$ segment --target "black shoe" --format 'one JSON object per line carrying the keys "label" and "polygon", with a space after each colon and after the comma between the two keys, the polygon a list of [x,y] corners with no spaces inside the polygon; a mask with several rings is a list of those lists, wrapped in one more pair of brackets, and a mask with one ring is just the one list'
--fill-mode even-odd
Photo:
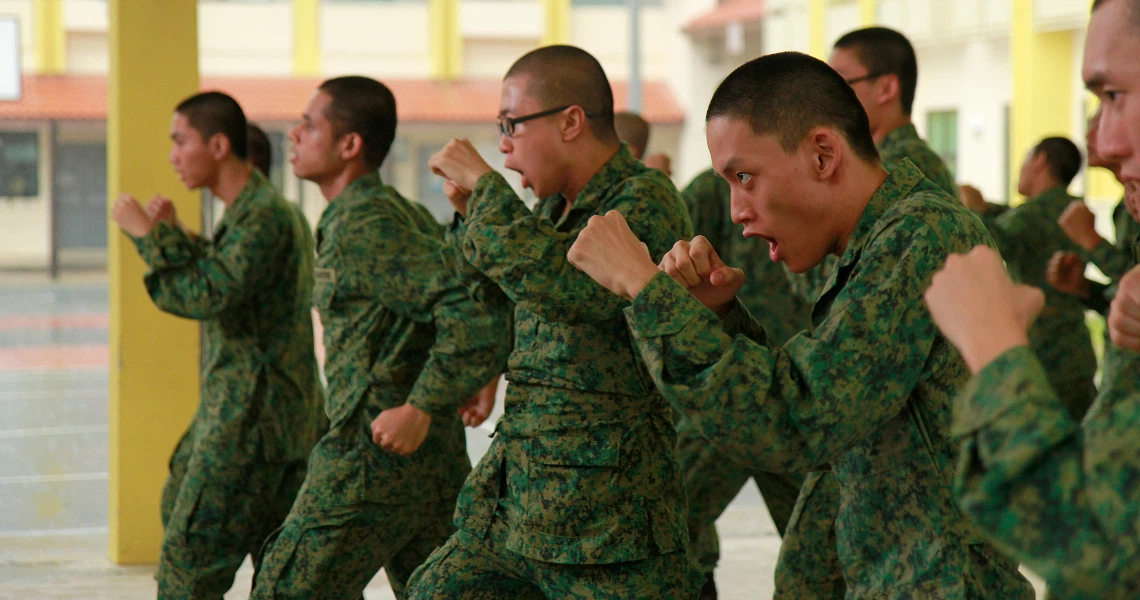
{"label": "black shoe", "polygon": [[706,575],[706,581],[701,588],[698,600],[718,600],[718,595],[713,575],[711,572]]}

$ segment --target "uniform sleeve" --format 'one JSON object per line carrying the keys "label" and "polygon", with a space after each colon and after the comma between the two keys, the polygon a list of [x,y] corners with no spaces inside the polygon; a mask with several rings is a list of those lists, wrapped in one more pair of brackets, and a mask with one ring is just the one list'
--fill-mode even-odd
{"label": "uniform sleeve", "polygon": [[213,318],[244,300],[255,291],[261,278],[275,272],[274,264],[281,252],[280,239],[291,239],[292,230],[276,215],[270,211],[253,210],[234,221],[226,235],[210,246],[195,240],[181,230],[162,223],[147,236],[137,241],[140,254],[151,268],[144,279],[149,294],[160,309],[185,318],[204,320]]}
{"label": "uniform sleeve", "polygon": [[1107,276],[1113,281],[1118,281],[1133,265],[1131,258],[1125,251],[1106,241],[1103,241],[1086,254],[1085,260],[1094,264]]}
{"label": "uniform sleeve", "polygon": [[[568,262],[567,254],[577,235],[559,231],[550,219],[533,214],[517,196],[500,173],[489,173],[480,178],[474,192],[469,216],[464,225],[463,252],[468,261],[502,289],[510,300],[547,321],[568,323],[596,321],[619,317],[627,301],[605,289]],[[623,181],[611,208],[622,213],[635,235],[647,245],[654,260],[659,260],[677,240],[691,236],[691,227],[675,191],[655,182],[633,180]]]}
{"label": "uniform sleeve", "polygon": [[1140,555],[1137,551],[1137,501],[1140,496],[1140,466],[1135,439],[1140,414],[1135,390],[1127,402],[1114,406],[1094,406],[1084,429],[1072,416],[1050,387],[1042,367],[1028,347],[1014,348],[987,366],[970,383],[955,403],[952,433],[961,440],[959,461],[953,487],[961,508],[1000,548],[1046,579],[1055,595],[1067,598],[1135,598],[1140,590]]}
{"label": "uniform sleeve", "polygon": [[947,254],[930,227],[904,227],[888,224],[875,243],[869,242],[856,266],[846,285],[827,316],[811,334],[798,335],[777,350],[763,345],[756,334],[732,334],[757,330],[749,319],[722,323],[683,288],[664,273],[655,277],[625,312],[640,352],[655,382],[667,399],[691,420],[700,433],[743,464],[779,472],[803,471],[834,460],[901,412],[924,367],[937,333],[920,296],[926,282]]}
{"label": "uniform sleeve", "polygon": [[433,415],[450,415],[503,370],[512,339],[511,334],[510,307],[500,291],[469,267],[459,258],[458,249],[432,236],[410,230],[406,225],[380,213],[356,215],[348,220],[335,248],[348,285],[357,293],[373,298],[388,309],[418,322],[434,324],[435,338],[428,357],[413,386],[407,402]]}

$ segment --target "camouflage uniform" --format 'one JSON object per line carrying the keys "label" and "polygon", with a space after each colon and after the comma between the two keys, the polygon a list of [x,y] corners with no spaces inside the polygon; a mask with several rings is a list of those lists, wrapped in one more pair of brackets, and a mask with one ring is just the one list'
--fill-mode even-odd
{"label": "camouflage uniform", "polygon": [[633,349],[621,309],[629,303],[607,291],[569,263],[565,254],[591,216],[620,210],[657,259],[679,239],[691,237],[691,227],[681,199],[664,173],[641,165],[624,145],[590,180],[564,213],[567,201],[560,195],[542,199],[531,212],[499,174],[490,172],[479,179],[469,203],[469,216],[460,231],[467,260],[497,283],[516,304],[514,349],[508,361],[506,406],[493,442],[462,490],[456,512],[457,533],[412,576],[409,596],[417,599],[538,598],[693,598],[702,580],[686,556],[685,497],[681,474],[673,455],[675,440],[671,411],[654,386]]}
{"label": "camouflage uniform", "polygon": [[708,439],[741,462],[776,471],[792,472],[829,465],[843,498],[834,524],[848,598],[1033,598],[1032,586],[1017,572],[1017,563],[997,553],[959,513],[951,497],[954,451],[948,429],[953,392],[967,380],[967,370],[958,352],[937,332],[923,301],[922,292],[949,252],[963,252],[980,243],[992,243],[980,221],[924,177],[915,166],[904,159],[872,197],[813,312],[814,332],[796,336],[778,350],[766,346],[764,331],[738,301],[723,322],[666,274],[655,276],[626,312],[635,341],[659,389]]}
{"label": "camouflage uniform", "polygon": [[[373,173],[354,180],[327,207],[317,229],[317,259],[313,300],[323,319],[330,428],[312,451],[306,481],[284,525],[266,542],[262,567],[256,576],[252,598],[358,599],[377,571],[383,566],[398,599],[403,597],[406,577],[454,531],[449,522],[457,493],[470,469],[458,409],[502,369],[509,346],[509,307],[499,291],[461,272],[457,246],[444,244],[442,230],[423,208],[406,200]],[[384,450],[372,442],[371,422],[381,411],[408,403],[433,416],[424,445],[406,457]]]}
{"label": "camouflage uniform", "polygon": [[[743,226],[732,223],[730,213],[730,189],[727,181],[710,169],[697,176],[681,193],[687,204],[695,233],[706,237],[726,264],[739,265],[745,272],[745,283],[739,294],[749,311],[759,319],[773,344],[779,346],[809,325],[810,304],[792,291],[782,266],[769,258],[769,243],[760,238],[744,238]],[[715,522],[750,478],[754,479],[772,519],[781,535],[794,507],[803,480],[803,476],[758,471],[736,463],[707,442],[687,422],[682,421],[678,428],[678,458],[684,470],[689,502],[688,528],[691,542],[690,555],[706,575],[713,572],[719,559],[719,546]]]}
{"label": "camouflage uniform", "polygon": [[[775,599],[817,598],[844,598],[846,590],[839,567],[839,560],[833,549],[836,538],[834,524],[840,501],[839,486],[828,471],[814,471],[807,474],[793,519],[794,526],[785,533],[775,574]],[[954,198],[959,199],[959,190],[950,171],[942,160],[917,133],[913,123],[892,130],[877,145],[881,162],[887,171],[893,171],[905,160],[909,160],[925,177]],[[834,256],[827,256],[822,264],[803,274],[788,273],[794,290],[813,304],[820,297],[837,260]]]}
{"label": "camouflage uniform", "polygon": [[1068,599],[1131,599],[1140,596],[1140,539],[1136,527],[1140,496],[1140,450],[1136,438],[1140,408],[1136,374],[1140,368],[1140,354],[1122,349],[1124,375],[1105,387],[1082,422],[1074,419],[1068,406],[1054,393],[1042,364],[1028,346],[1011,349],[986,366],[970,383],[954,404],[953,433],[963,441],[953,488],[963,511],[1000,547],[1045,579],[1051,592]]}
{"label": "camouflage uniform", "polygon": [[1057,186],[1042,193],[1022,205],[994,217],[984,213],[982,217],[994,238],[1012,276],[1022,283],[1040,288],[1045,292],[1045,307],[1029,332],[1030,344],[1045,367],[1054,389],[1078,420],[1082,417],[1096,394],[1093,379],[1097,365],[1081,302],[1075,297],[1057,291],[1046,282],[1046,266],[1055,251],[1079,252],[1079,247],[1064,234],[1057,221],[1069,203],[1077,199],[1068,195],[1064,187]]}
{"label": "camouflage uniform", "polygon": [[226,210],[211,239],[202,239],[160,221],[147,236],[134,240],[140,255],[150,268],[144,283],[155,304],[165,312],[203,322],[204,344],[200,405],[171,459],[171,474],[163,491],[162,512],[165,531],[157,575],[159,598],[219,598],[232,586],[234,575],[247,554],[255,554],[268,533],[278,526],[291,505],[305,471],[305,458],[326,425],[314,352],[309,298],[312,287],[312,239],[308,226],[258,172],[253,172],[238,198]]}

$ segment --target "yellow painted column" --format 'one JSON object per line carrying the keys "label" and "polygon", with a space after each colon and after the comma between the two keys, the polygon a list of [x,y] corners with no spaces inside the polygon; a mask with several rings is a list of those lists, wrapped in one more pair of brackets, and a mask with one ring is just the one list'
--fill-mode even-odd
{"label": "yellow painted column", "polygon": [[809,53],[813,56],[822,60],[826,60],[828,56],[828,50],[826,47],[826,0],[808,0],[809,44]]}
{"label": "yellow painted column", "polygon": [[878,0],[859,0],[859,5],[860,25],[863,27],[870,27],[878,24]]}
{"label": "yellow painted column", "polygon": [[1073,70],[1073,36],[1072,31],[1038,32],[1035,25],[1034,0],[1013,0],[1010,39],[1011,72],[1013,85],[1010,112],[1010,169],[1009,196],[1012,205],[1023,201],[1016,192],[1016,178],[1028,150],[1043,138],[1052,135],[1074,136],[1071,130]]}
{"label": "yellow painted column", "polygon": [[[111,221],[108,242],[110,305],[109,486],[109,558],[120,565],[156,562],[162,537],[159,506],[170,454],[199,402],[199,328],[197,323],[162,314],[149,299],[142,280],[146,268],[129,239]],[[174,106],[198,89],[197,4],[195,0],[110,0],[107,143],[108,193],[110,204],[123,192],[145,199],[158,192],[171,196],[183,221],[196,223],[201,213],[199,193],[186,192],[167,162],[170,146],[168,134]]]}
{"label": "yellow painted column", "polygon": [[319,30],[320,0],[293,0],[293,75],[301,77],[317,77],[320,72],[320,53]]}
{"label": "yellow painted column", "polygon": [[462,74],[463,62],[463,42],[459,26],[460,0],[429,0],[431,68],[433,77],[439,80],[451,80],[457,78]]}
{"label": "yellow painted column", "polygon": [[58,74],[63,73],[66,67],[66,39],[63,21],[63,13],[62,0],[35,0],[33,17],[35,32],[35,47],[37,71],[43,74]]}
{"label": "yellow painted column", "polygon": [[545,28],[541,45],[566,44],[570,43],[571,21],[571,0],[543,0],[545,17]]}

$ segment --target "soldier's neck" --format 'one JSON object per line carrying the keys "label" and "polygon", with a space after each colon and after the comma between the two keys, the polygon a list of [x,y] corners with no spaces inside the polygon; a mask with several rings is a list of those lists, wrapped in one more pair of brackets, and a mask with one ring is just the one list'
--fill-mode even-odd
{"label": "soldier's neck", "polygon": [[872,130],[872,135],[874,143],[878,145],[892,132],[899,128],[912,124],[911,116],[900,113],[889,115],[876,125]]}
{"label": "soldier's neck", "polygon": [[342,170],[326,179],[317,182],[326,201],[330,202],[338,196],[353,182],[363,176],[373,172],[361,162],[356,161],[346,164]]}
{"label": "soldier's neck", "polygon": [[227,209],[235,202],[247,184],[251,174],[252,169],[247,162],[236,160],[227,160],[219,166],[218,176],[214,184],[209,187],[212,194],[223,202]]}

